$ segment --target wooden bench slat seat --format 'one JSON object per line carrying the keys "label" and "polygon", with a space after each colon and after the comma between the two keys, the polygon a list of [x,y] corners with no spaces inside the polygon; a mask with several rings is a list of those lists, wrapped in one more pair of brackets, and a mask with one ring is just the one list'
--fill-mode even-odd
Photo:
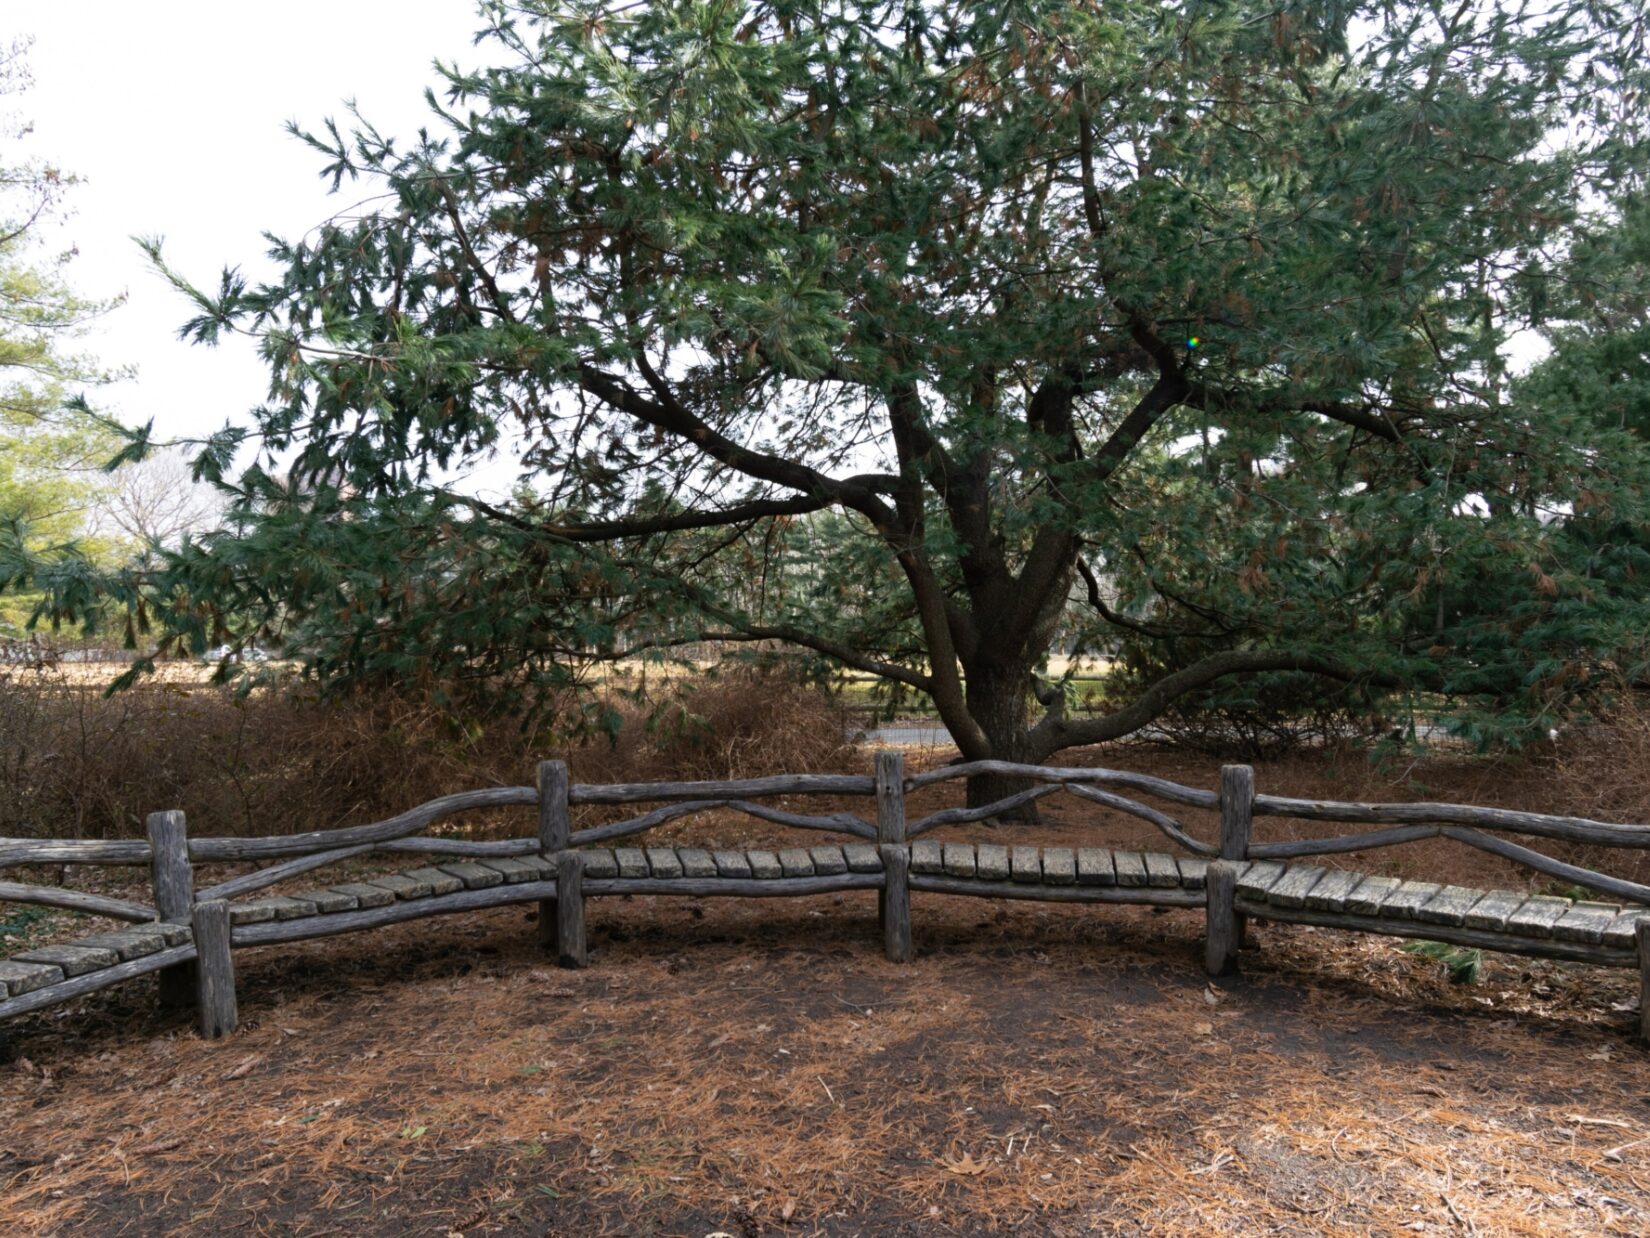
{"label": "wooden bench slat seat", "polygon": [[[1450,939],[1515,951],[1635,966],[1636,925],[1650,910],[1599,902],[1397,879],[1311,865],[1264,860],[1237,865],[1237,909],[1262,919],[1330,923],[1401,936]],[[391,923],[425,914],[555,897],[556,861],[549,855],[437,862],[331,887],[230,902],[229,917],[236,945],[288,940]],[[1152,852],[917,840],[909,845],[911,889],[1084,901],[1129,901],[1188,907],[1201,905],[1209,861]],[[648,892],[715,893],[716,883],[771,883],[778,894],[792,881],[802,888],[881,888],[885,861],[875,845],[854,843],[768,851],[656,846],[581,849],[586,892],[600,895],[607,883]],[[0,962],[0,1017],[63,1000],[193,956],[190,929],[179,924],[145,923],[23,952]]]}

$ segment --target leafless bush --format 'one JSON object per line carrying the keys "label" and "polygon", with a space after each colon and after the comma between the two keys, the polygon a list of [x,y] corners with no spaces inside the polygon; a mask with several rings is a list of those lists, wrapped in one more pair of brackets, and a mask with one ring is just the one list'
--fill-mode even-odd
{"label": "leafless bush", "polygon": [[[648,703],[619,699],[616,733],[572,746],[546,728],[526,729],[513,717],[461,720],[422,700],[390,696],[324,702],[297,688],[237,697],[229,691],[196,683],[148,682],[105,699],[98,684],[60,670],[0,670],[0,835],[106,837],[141,835],[145,815],[160,808],[182,808],[199,834],[272,834],[342,826],[381,818],[438,795],[485,785],[530,783],[536,761],[562,755],[580,781],[721,777],[818,769],[841,759],[842,720],[823,695],[776,676],[744,672],[677,684]],[[562,717],[583,706],[570,699]]]}
{"label": "leafless bush", "polygon": [[[1590,725],[1566,731],[1546,750],[1533,758],[1551,790],[1550,800],[1566,814],[1616,822],[1650,824],[1650,703],[1639,693],[1624,690],[1606,715]],[[1547,848],[1570,862],[1586,867],[1600,868],[1641,881],[1650,881],[1650,852],[1632,852],[1630,861],[1620,850],[1580,846]]]}

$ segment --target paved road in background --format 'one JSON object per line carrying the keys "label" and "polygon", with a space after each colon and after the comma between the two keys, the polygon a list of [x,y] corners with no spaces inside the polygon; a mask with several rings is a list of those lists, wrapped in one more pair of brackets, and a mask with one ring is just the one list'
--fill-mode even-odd
{"label": "paved road in background", "polygon": [[[872,727],[864,730],[850,729],[850,737],[870,748],[885,747],[909,747],[939,749],[954,749],[955,745],[947,728],[938,722],[907,722],[901,721]],[[1438,746],[1459,746],[1460,741],[1454,741],[1442,727],[1424,724],[1417,728],[1417,735],[1425,743]],[[1145,728],[1133,737],[1139,739],[1168,738],[1150,728]]]}
{"label": "paved road in background", "polygon": [[861,742],[870,747],[902,747],[955,748],[954,744],[947,727],[938,723],[917,723],[897,722],[878,726],[856,733],[863,736]]}

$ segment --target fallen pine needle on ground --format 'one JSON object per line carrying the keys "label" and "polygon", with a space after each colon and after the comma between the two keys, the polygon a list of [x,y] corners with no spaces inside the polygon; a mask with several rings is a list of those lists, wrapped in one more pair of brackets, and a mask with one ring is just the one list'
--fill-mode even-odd
{"label": "fallen pine needle on ground", "polygon": [[160,1014],[144,982],[10,1024],[0,1080],[0,1230],[33,1234],[278,1233],[639,1234],[1320,1233],[1641,1234],[1650,1226],[1650,1057],[1630,1040],[1626,974],[1489,955],[1479,986],[1450,986],[1440,967],[1373,939],[1262,924],[1241,977],[1211,987],[1196,968],[1201,918],[1126,908],[1016,907],[934,896],[921,899],[915,963],[898,967],[881,958],[871,894],[778,901],[602,900],[592,906],[594,966],[574,973],[546,966],[523,908],[450,918],[303,947],[240,951],[243,1030],[218,1044],[197,1040],[185,1014]]}

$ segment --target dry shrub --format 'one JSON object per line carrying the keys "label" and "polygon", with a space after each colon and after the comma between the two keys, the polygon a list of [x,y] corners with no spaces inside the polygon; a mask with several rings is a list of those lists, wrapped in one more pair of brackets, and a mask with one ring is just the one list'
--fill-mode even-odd
{"label": "dry shrub", "polygon": [[809,772],[839,766],[848,754],[845,713],[822,689],[801,683],[779,670],[741,667],[696,679],[646,703],[628,702],[618,710],[624,721],[607,752],[592,743],[570,755],[574,776],[584,781],[711,780],[748,777],[787,772]]}
{"label": "dry shrub", "polygon": [[1573,814],[1610,820],[1650,822],[1650,702],[1633,693],[1619,698],[1607,716],[1593,725],[1564,733],[1549,751],[1538,758],[1555,786],[1556,798],[1572,806]]}
{"label": "dry shrub", "polygon": [[264,835],[328,828],[380,819],[436,796],[487,785],[530,783],[537,760],[565,756],[580,781],[633,781],[814,771],[841,759],[843,721],[824,696],[774,673],[742,672],[676,684],[649,700],[619,698],[602,706],[618,714],[617,733],[572,742],[567,722],[586,713],[589,702],[570,701],[544,725],[529,728],[514,716],[461,720],[421,698],[388,695],[324,701],[298,686],[241,696],[197,682],[146,682],[107,699],[88,678],[50,669],[0,672],[0,835],[44,837],[140,837],[145,815],[161,808],[183,808],[196,834]]}
{"label": "dry shrub", "polygon": [[[1551,791],[1550,803],[1563,806],[1549,811],[1613,822],[1650,823],[1650,704],[1641,693],[1626,692],[1617,699],[1608,714],[1592,725],[1564,733],[1551,747],[1532,758]],[[1574,864],[1607,871],[1639,881],[1650,881],[1650,857],[1645,853],[1578,845],[1548,844],[1542,848]]]}

